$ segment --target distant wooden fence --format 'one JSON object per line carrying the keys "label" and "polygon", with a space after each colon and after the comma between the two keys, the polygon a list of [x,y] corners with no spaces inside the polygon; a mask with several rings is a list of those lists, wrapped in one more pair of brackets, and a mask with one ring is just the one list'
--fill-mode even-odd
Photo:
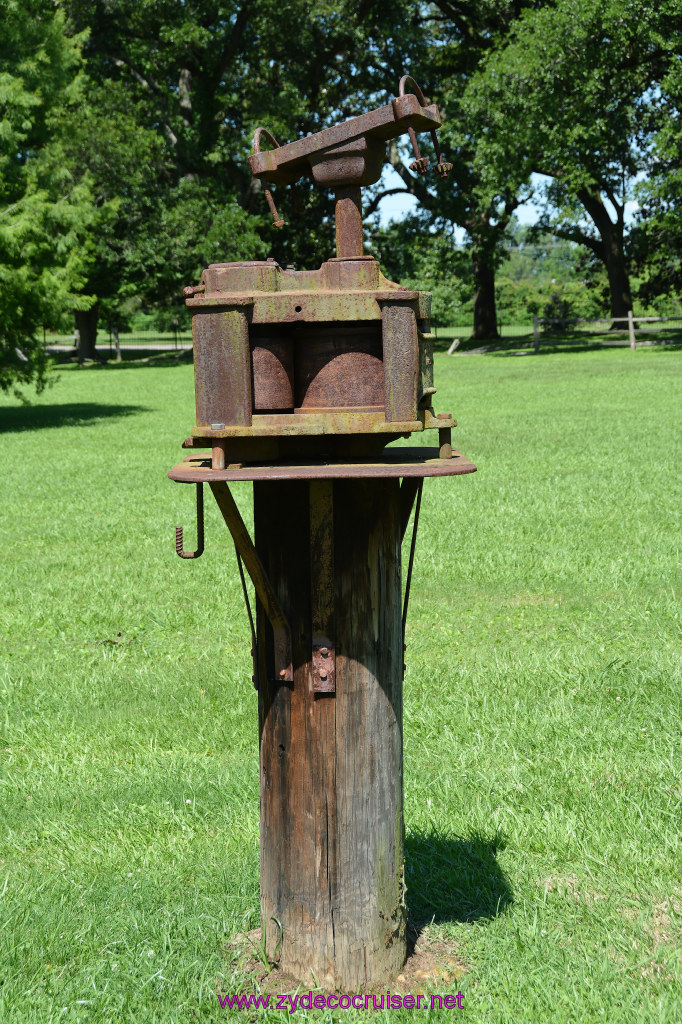
{"label": "distant wooden fence", "polygon": [[[682,317],[644,317],[634,316],[631,309],[626,317],[614,317],[590,319],[573,317],[563,318],[549,318],[539,317],[535,313],[533,320],[534,349],[537,354],[540,346],[540,326],[546,324],[560,324],[573,327],[579,324],[600,324],[627,323],[630,347],[634,351],[636,347],[636,336],[635,323],[661,323],[673,321],[680,322],[680,327],[682,331]],[[666,330],[666,328],[658,329],[637,327],[637,333],[657,333],[661,330]]]}

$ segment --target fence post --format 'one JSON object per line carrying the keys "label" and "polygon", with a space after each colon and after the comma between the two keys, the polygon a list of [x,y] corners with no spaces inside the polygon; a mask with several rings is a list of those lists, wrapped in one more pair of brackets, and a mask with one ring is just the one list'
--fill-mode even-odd
{"label": "fence post", "polygon": [[539,323],[537,313],[534,313],[533,318],[534,349],[535,354],[539,354]]}
{"label": "fence post", "polygon": [[116,361],[121,363],[122,359],[119,337],[119,330],[118,325],[114,325],[112,329],[113,336],[116,354]]}
{"label": "fence post", "polygon": [[628,314],[628,327],[630,343],[630,347],[633,352],[636,348],[636,339],[635,332],[633,315],[633,311],[629,309]]}

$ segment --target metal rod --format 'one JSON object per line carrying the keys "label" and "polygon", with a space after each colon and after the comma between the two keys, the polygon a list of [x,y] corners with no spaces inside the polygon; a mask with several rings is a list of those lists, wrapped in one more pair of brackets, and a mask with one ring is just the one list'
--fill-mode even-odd
{"label": "metal rod", "polygon": [[420,481],[418,477],[404,477],[401,484],[400,491],[400,539],[402,544],[407,529],[414,504],[415,498],[419,489]]}
{"label": "metal rod", "polygon": [[[254,148],[254,154],[260,153],[260,143],[261,135],[265,135],[272,145],[276,148],[280,148],[279,144],[270,131],[262,126],[255,129],[253,142]],[[283,227],[286,223],[280,216],[275,205],[270,189],[264,187],[264,194],[273,219],[274,226],[277,228]]]}
{"label": "metal rod", "polygon": [[290,626],[233,498],[226,483],[221,481],[209,484],[214,496],[253,584],[257,595],[273,628],[275,644],[275,668],[279,680],[293,682],[292,646]]}
{"label": "metal rod", "polygon": [[408,133],[414,152],[415,160],[409,164],[409,169],[418,174],[422,175],[426,173],[429,163],[429,157],[422,157],[415,132],[408,118],[407,124],[408,126]]}
{"label": "metal rod", "polygon": [[179,526],[175,528],[176,538],[176,552],[179,557],[186,559],[192,559],[199,558],[202,554],[204,550],[204,516],[203,493],[203,484],[199,482],[196,486],[196,504],[197,526],[197,550],[188,552],[184,551],[183,536],[183,527]]}
{"label": "metal rod", "polygon": [[258,689],[257,652],[257,640],[255,626],[251,608],[249,598],[242,561],[239,551],[235,544],[235,550],[244,599],[250,626],[252,645],[251,656],[252,654],[254,673],[252,679],[255,688]]}
{"label": "metal rod", "polygon": [[284,226],[286,222],[280,217],[274,202],[270,189],[264,188],[264,194],[273,219],[273,223],[276,228],[280,228]]}
{"label": "metal rod", "polygon": [[404,599],[402,621],[402,628],[403,646],[405,642],[405,634],[411,582],[414,560],[417,534],[421,502],[423,486],[423,479],[420,479],[417,492],[416,505],[411,542],[405,593]]}

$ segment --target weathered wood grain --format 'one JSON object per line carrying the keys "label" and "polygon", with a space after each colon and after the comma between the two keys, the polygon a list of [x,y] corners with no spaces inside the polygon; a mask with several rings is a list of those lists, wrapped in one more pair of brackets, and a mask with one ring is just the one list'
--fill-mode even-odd
{"label": "weathered wood grain", "polygon": [[349,991],[377,984],[398,972],[405,958],[405,915],[403,869],[402,740],[402,660],[400,562],[401,513],[398,480],[333,481],[334,567],[333,623],[336,654],[336,694],[313,693],[311,660],[313,611],[329,616],[328,597],[311,594],[311,522],[319,521],[319,509],[310,510],[310,501],[326,500],[305,482],[255,483],[255,545],[293,630],[294,686],[274,680],[271,632],[263,608],[258,608],[259,705],[261,790],[261,906],[267,953],[295,978]]}

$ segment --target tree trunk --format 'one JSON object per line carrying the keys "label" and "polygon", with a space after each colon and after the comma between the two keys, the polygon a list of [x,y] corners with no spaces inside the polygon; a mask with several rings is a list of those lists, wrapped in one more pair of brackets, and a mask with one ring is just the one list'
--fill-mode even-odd
{"label": "tree trunk", "polygon": [[[627,317],[628,313],[633,307],[629,276],[622,244],[613,236],[605,241],[605,264],[608,276],[610,297],[610,311],[612,317]],[[623,330],[627,329],[627,324],[621,322],[613,325],[618,329]]]}
{"label": "tree trunk", "polygon": [[99,310],[96,302],[89,310],[75,310],[75,316],[76,326],[79,333],[78,352],[78,361],[82,364],[86,359],[101,360],[96,350],[97,327]]}
{"label": "tree trunk", "polygon": [[474,240],[472,258],[474,285],[474,295],[473,306],[474,320],[472,338],[479,340],[494,340],[499,338],[497,323],[495,292],[495,271],[494,266],[486,249],[478,246]]}
{"label": "tree trunk", "polygon": [[[613,222],[598,192],[583,189],[578,191],[578,196],[598,231],[600,242],[595,244],[595,240],[586,243],[603,263],[607,272],[609,287],[611,317],[626,317],[632,308],[632,297],[624,248],[624,205],[618,203],[612,195],[611,202],[616,212],[616,223]],[[612,327],[623,330],[627,328],[627,324],[617,323]]]}

